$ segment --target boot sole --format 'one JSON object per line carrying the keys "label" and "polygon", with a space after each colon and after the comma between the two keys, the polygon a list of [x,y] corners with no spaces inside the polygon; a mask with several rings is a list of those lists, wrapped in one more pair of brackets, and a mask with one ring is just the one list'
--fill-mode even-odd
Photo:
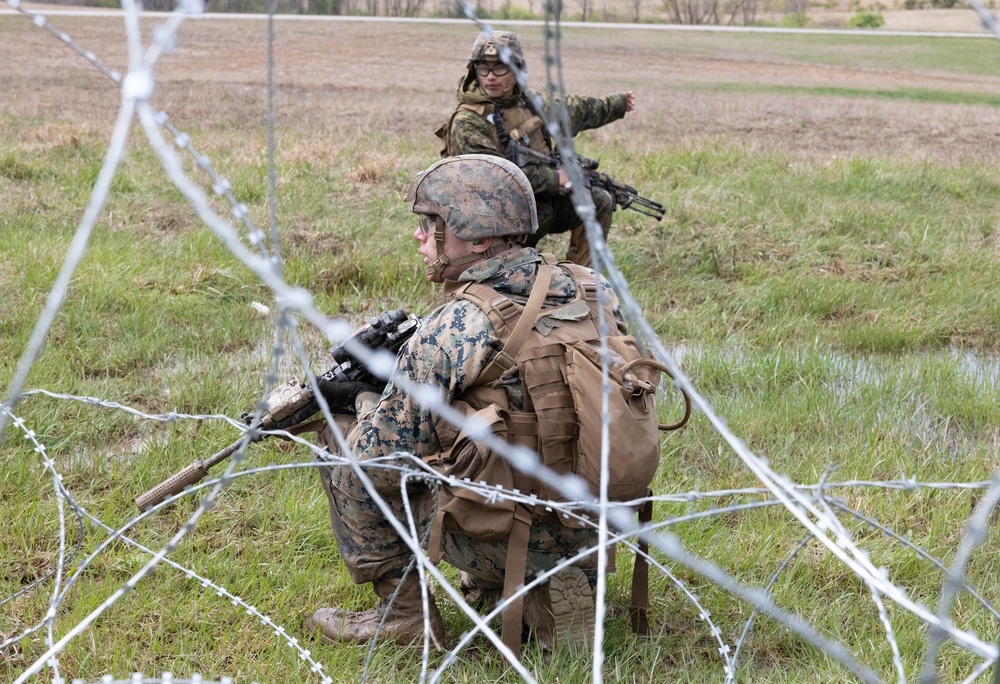
{"label": "boot sole", "polygon": [[579,649],[590,648],[593,643],[595,620],[595,608],[592,591],[588,579],[581,568],[570,566],[558,572],[549,579],[549,590],[551,611],[554,621],[556,642],[557,646],[571,646]]}

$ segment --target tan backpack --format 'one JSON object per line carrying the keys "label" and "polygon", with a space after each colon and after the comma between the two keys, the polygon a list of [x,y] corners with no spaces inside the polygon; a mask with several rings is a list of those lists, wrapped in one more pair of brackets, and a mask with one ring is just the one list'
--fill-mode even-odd
{"label": "tan backpack", "polygon": [[[602,378],[597,294],[600,286],[592,270],[545,255],[527,304],[521,306],[482,283],[464,283],[452,296],[473,302],[486,313],[504,347],[456,405],[489,425],[494,435],[510,443],[527,446],[536,452],[547,466],[559,474],[575,473],[587,483],[590,495],[597,499],[600,487]],[[687,421],[690,405],[677,425],[659,426],[653,400],[660,374],[668,370],[648,356],[630,336],[612,335],[606,340],[609,353],[609,500],[625,502],[647,496],[660,459],[659,430],[677,429]],[[438,510],[428,544],[433,558],[440,560],[440,536],[444,529],[485,541],[508,542],[503,598],[508,598],[524,583],[530,525],[537,520],[555,520],[555,514],[542,508],[478,494],[464,487],[441,487]],[[508,460],[461,432],[451,449],[430,464],[450,476],[560,502],[567,500],[537,480],[512,468]],[[647,634],[648,570],[643,542],[632,573],[632,620],[635,631]],[[576,284],[577,296],[572,302],[548,309],[541,309],[554,267],[567,271]],[[491,384],[516,366],[524,389],[524,411],[510,411],[505,390]],[[518,601],[503,614],[503,642],[519,654],[522,606]],[[652,505],[650,501],[638,511],[642,523],[652,520]],[[584,527],[588,521],[566,516],[559,521],[570,527]],[[604,315],[612,329],[616,325],[611,304],[606,301]]]}

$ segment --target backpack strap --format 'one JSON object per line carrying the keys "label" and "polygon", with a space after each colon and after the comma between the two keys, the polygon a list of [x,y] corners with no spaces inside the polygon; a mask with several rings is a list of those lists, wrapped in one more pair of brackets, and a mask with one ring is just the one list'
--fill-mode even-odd
{"label": "backpack strap", "polygon": [[[455,292],[454,296],[463,298],[479,306],[489,317],[498,335],[504,340],[502,348],[477,379],[476,385],[491,383],[516,365],[516,357],[541,311],[552,277],[552,268],[544,261],[540,265],[528,299],[511,331],[509,323],[520,307],[488,286],[481,283],[469,283]],[[515,509],[509,537],[504,572],[503,600],[510,599],[524,584],[531,525],[533,517],[531,511],[520,504]],[[520,655],[524,596],[514,599],[502,614],[501,633],[503,642],[519,659]],[[520,472],[514,471],[514,488],[529,491],[532,482]]]}
{"label": "backpack strap", "polygon": [[[515,509],[510,535],[507,542],[507,553],[504,572],[504,583],[501,600],[506,600],[513,596],[524,583],[526,569],[529,537],[532,520],[531,512],[519,505]],[[501,637],[504,644],[514,653],[515,657],[520,658],[520,649],[522,629],[524,596],[522,595],[511,602],[502,614]]]}
{"label": "backpack strap", "polygon": [[[632,628],[635,633],[641,635],[648,635],[650,631],[648,619],[648,558],[649,544],[645,534],[640,533],[638,537],[638,552],[635,558],[632,576],[630,616]],[[637,518],[641,528],[652,521],[653,507],[653,501],[650,497],[637,512]],[[652,497],[652,490],[648,490],[648,496]]]}
{"label": "backpack strap", "polygon": [[[540,313],[552,276],[552,270],[543,263],[539,267],[529,298],[513,329],[505,340],[501,349],[478,377],[476,384],[490,384],[516,365],[516,357]],[[502,340],[505,331],[501,327],[508,327],[507,322],[517,310],[517,305],[488,286],[480,283],[471,283],[455,292],[455,296],[469,300],[489,314],[495,310],[501,324],[499,328],[493,316],[489,316]]]}

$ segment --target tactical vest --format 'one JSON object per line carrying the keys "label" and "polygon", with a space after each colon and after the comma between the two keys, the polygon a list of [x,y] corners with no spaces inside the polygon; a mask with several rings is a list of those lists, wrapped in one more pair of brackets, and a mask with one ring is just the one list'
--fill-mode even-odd
{"label": "tactical vest", "polygon": [[[520,106],[502,109],[500,120],[504,136],[508,140],[515,141],[542,154],[548,155],[552,152],[543,130],[544,121],[524,104],[524,97],[518,99]],[[442,157],[452,156],[456,152],[450,148],[450,130],[455,117],[459,111],[470,111],[481,117],[491,126],[495,147],[506,156],[507,141],[501,139],[495,119],[496,107],[492,104],[474,104],[462,103],[457,106],[446,124],[437,129],[434,133],[445,142],[441,153]]]}
{"label": "tactical vest", "polygon": [[[522,306],[483,283],[464,283],[451,296],[473,302],[487,315],[504,347],[454,405],[486,423],[496,437],[512,444],[525,446],[536,452],[547,467],[560,474],[575,473],[587,483],[591,497],[598,498],[600,481],[602,373],[601,368],[597,277],[592,270],[545,255],[527,303]],[[659,430],[679,428],[688,418],[673,426],[658,425],[653,398],[663,367],[643,353],[631,336],[608,336],[610,393],[609,462],[608,494],[611,501],[627,501],[646,497],[660,458]],[[584,514],[559,516],[550,510],[445,485],[439,489],[439,504],[427,548],[435,562],[441,558],[441,533],[446,530],[485,541],[508,542],[503,598],[511,597],[524,582],[530,526],[535,521],[559,522],[574,528],[588,525]],[[567,500],[541,482],[512,468],[509,461],[462,431],[450,450],[428,463],[448,476],[558,502]],[[635,631],[647,634],[648,576],[645,543],[641,541],[633,572],[632,620]],[[547,309],[541,309],[554,268],[565,270],[573,279],[578,293],[572,302]],[[519,654],[522,610],[520,600],[503,613],[503,642]],[[516,367],[524,392],[524,410],[511,410],[505,389],[494,382]],[[650,501],[639,511],[640,521],[647,522],[653,517]],[[605,300],[604,317],[614,327],[613,307]]]}

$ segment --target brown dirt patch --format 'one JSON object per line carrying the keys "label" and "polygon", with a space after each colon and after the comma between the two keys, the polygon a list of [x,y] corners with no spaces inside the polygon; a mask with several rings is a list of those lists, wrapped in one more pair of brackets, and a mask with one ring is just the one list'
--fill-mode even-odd
{"label": "brown dirt patch", "polygon": [[[640,108],[622,122],[593,134],[603,140],[628,139],[627,147],[636,154],[666,146],[712,142],[826,157],[877,154],[947,160],[996,158],[1000,133],[1000,110],[991,107],[759,92],[723,92],[712,88],[713,83],[889,89],[904,87],[1000,94],[1000,77],[875,67],[851,68],[756,57],[747,48],[717,51],[662,47],[672,41],[648,32],[615,29],[581,36],[568,30],[563,42],[564,79],[569,91],[597,95],[628,88],[636,91]],[[433,159],[439,145],[432,132],[452,110],[454,88],[475,29],[471,25],[443,26],[376,23],[283,21],[277,24],[276,68],[278,127],[296,134],[285,138],[288,151],[297,160],[316,150],[315,163],[330,163],[348,141],[358,150],[408,137],[422,146],[411,153],[382,148],[356,163],[353,181],[362,184],[379,179],[399,162],[419,166]],[[226,22],[199,19],[183,25],[179,49],[160,58],[154,103],[182,130],[222,129],[246,139],[247,147],[260,146],[265,121],[266,23],[261,21]],[[109,132],[118,103],[117,89],[88,63],[22,17],[0,16],[0,58],[8,65],[3,112],[17,121],[40,122],[32,133],[9,122],[33,145],[64,143],[80,132]],[[51,21],[115,70],[124,71],[126,60],[121,23],[104,19],[56,17]],[[533,86],[544,84],[543,42],[536,29],[523,30]],[[964,9],[963,20],[975,14]]]}

